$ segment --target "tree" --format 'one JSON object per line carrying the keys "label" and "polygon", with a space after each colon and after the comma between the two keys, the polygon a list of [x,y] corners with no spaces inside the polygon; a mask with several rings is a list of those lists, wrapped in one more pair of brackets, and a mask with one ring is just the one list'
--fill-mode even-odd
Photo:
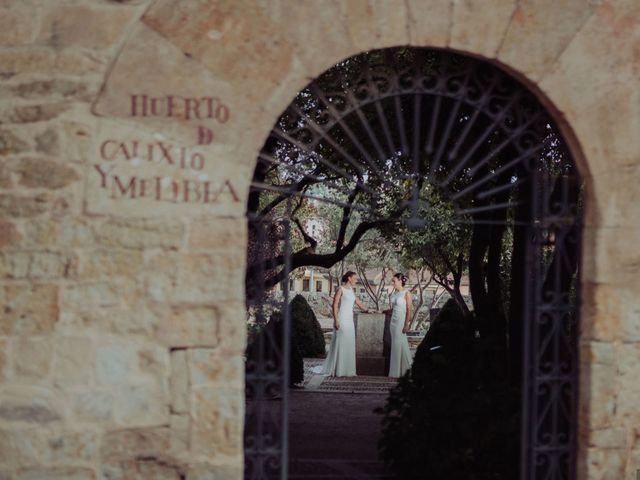
{"label": "tree", "polygon": [[419,271],[425,269],[429,271],[433,282],[442,287],[454,300],[465,315],[470,315],[470,311],[461,292],[461,284],[462,278],[467,269],[467,260],[469,256],[471,225],[457,221],[453,206],[442,198],[436,189],[427,184],[423,188],[423,195],[429,202],[418,212],[425,222],[424,227],[413,230],[402,224],[393,225],[382,229],[384,236],[390,241],[396,243],[401,251],[401,263],[407,268]]}
{"label": "tree", "polygon": [[429,313],[438,303],[445,293],[447,293],[446,289],[433,281],[434,276],[425,265],[414,268],[409,267],[408,272],[409,279],[415,278],[415,280],[408,289],[417,296],[417,302],[415,306],[412,310],[412,316],[410,330],[418,330],[422,328],[428,317],[426,314],[420,321],[419,314],[426,302],[425,295],[428,287],[435,283],[435,288],[426,309]]}
{"label": "tree", "polygon": [[[348,257],[353,263],[355,270],[366,293],[374,305],[376,310],[380,310],[382,298],[386,292],[387,281],[390,273],[397,269],[398,264],[396,252],[386,244],[379,231],[374,230],[369,232],[356,248],[354,252]],[[376,277],[380,280],[376,283],[370,277],[371,271],[376,272]]]}

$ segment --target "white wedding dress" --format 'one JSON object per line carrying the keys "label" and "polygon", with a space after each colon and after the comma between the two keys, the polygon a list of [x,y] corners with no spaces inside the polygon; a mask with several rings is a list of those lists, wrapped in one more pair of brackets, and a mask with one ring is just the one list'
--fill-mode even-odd
{"label": "white wedding dress", "polygon": [[356,364],[355,331],[353,316],[353,311],[355,300],[355,293],[351,288],[340,287],[342,291],[338,312],[339,330],[334,329],[330,347],[323,365],[316,367],[312,369],[313,373],[324,375],[340,377],[343,376],[356,376]]}
{"label": "white wedding dress", "polygon": [[392,314],[390,324],[391,344],[390,359],[389,377],[400,377],[411,367],[412,359],[407,336],[402,332],[406,316],[406,291],[402,290],[391,295],[390,299],[392,310]]}

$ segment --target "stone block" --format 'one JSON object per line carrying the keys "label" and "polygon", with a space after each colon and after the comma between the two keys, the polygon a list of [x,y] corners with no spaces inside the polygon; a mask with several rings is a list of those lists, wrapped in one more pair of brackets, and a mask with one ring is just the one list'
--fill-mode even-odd
{"label": "stone block", "polygon": [[226,302],[218,305],[220,317],[219,324],[219,338],[221,339],[219,347],[222,353],[229,354],[240,353],[244,353],[246,346],[247,337],[246,318],[247,315],[246,308],[243,302]]}
{"label": "stone block", "polygon": [[6,381],[8,374],[9,365],[8,350],[9,343],[7,339],[3,338],[0,338],[0,382]]}
{"label": "stone block", "polygon": [[170,431],[171,429],[170,445],[171,451],[174,455],[187,453],[189,449],[189,435],[190,419],[189,415],[180,415],[172,414],[170,418]]}
{"label": "stone block", "polygon": [[586,365],[599,365],[612,366],[616,364],[616,352],[614,343],[610,342],[586,341],[580,345],[580,362]]}
{"label": "stone block", "polygon": [[86,164],[93,151],[92,151],[94,131],[100,123],[96,122],[91,122],[84,118],[82,122],[67,120],[65,119],[59,129],[61,140],[61,151],[65,158],[69,163]]}
{"label": "stone block", "polygon": [[8,165],[9,162],[3,161],[0,165],[0,189],[11,189],[14,183]]}
{"label": "stone block", "polygon": [[127,461],[103,466],[103,477],[109,480],[146,479],[163,480],[181,480],[185,478],[180,466],[170,464],[167,459],[163,458],[144,458],[136,460]]}
{"label": "stone block", "polygon": [[113,393],[109,391],[96,390],[88,392],[74,394],[72,400],[71,410],[73,418],[79,422],[103,423],[111,421],[113,417],[114,399]]}
{"label": "stone block", "polygon": [[640,127],[640,93],[635,86],[638,81],[637,38],[637,19],[640,12],[640,3],[631,1],[606,2],[597,3],[593,13],[562,53],[553,67],[541,80],[539,86],[561,111],[577,136],[588,163],[587,167],[591,175],[609,172],[613,165],[635,163],[640,146],[640,139],[636,133]]}
{"label": "stone block", "polygon": [[28,276],[31,257],[29,253],[23,252],[17,252],[13,253],[0,253],[0,277],[7,278],[23,279]]}
{"label": "stone block", "polygon": [[16,106],[0,111],[0,124],[28,124],[40,122],[45,122],[54,119],[67,110],[69,106],[63,103],[49,103],[47,104]]}
{"label": "stone block", "polygon": [[19,470],[15,476],[15,480],[96,480],[96,474],[94,470],[84,467],[64,467],[42,468],[31,468]]}
{"label": "stone block", "polygon": [[617,408],[616,413],[622,417],[624,423],[628,425],[640,425],[640,409],[638,409],[638,398],[640,398],[640,342],[636,343],[622,343],[617,347],[618,359],[618,380]]}
{"label": "stone block", "polygon": [[57,72],[63,72],[68,75],[84,75],[102,72],[107,68],[107,59],[93,53],[68,49],[44,48],[31,47],[7,49],[0,51],[0,76],[11,77],[18,75],[39,74],[49,74]]}
{"label": "stone block", "polygon": [[592,258],[584,260],[584,276],[592,281],[617,287],[621,287],[620,292],[640,287],[640,279],[637,274],[635,266],[640,262],[640,252],[635,247],[640,241],[640,227],[629,226],[623,227],[600,228],[594,231],[590,228],[585,228],[584,235],[590,235],[595,243],[592,249]]}
{"label": "stone block", "polygon": [[89,278],[93,279],[106,277],[123,276],[133,277],[143,271],[143,259],[141,251],[129,250],[113,250],[102,249],[83,252],[80,264],[80,276],[83,278]]}
{"label": "stone block", "polygon": [[17,337],[12,342],[11,353],[12,351],[12,361],[13,375],[15,379],[22,382],[27,381],[40,382],[48,378],[50,373],[53,355],[53,346],[50,338],[42,337]]}
{"label": "stone block", "polygon": [[43,455],[43,459],[46,464],[60,465],[81,464],[93,463],[98,459],[100,436],[96,431],[70,431],[65,430],[58,432],[51,432],[46,434],[46,449]]}
{"label": "stone block", "polygon": [[61,316],[57,329],[60,333],[76,334],[80,331],[94,332],[121,335],[150,335],[153,331],[158,322],[158,315],[140,301],[126,306],[113,306],[96,308],[88,306],[77,311],[65,311]]}
{"label": "stone block", "polygon": [[231,248],[241,248],[246,243],[247,233],[246,218],[241,217],[239,218],[196,218],[191,221],[188,241],[188,245],[191,251],[198,250],[223,250]]}
{"label": "stone block", "polygon": [[187,349],[173,349],[170,354],[171,362],[170,390],[171,402],[171,408],[172,412],[181,413],[189,413],[189,397],[190,393],[189,378],[189,371],[187,359]]}
{"label": "stone block", "polygon": [[134,356],[134,350],[130,345],[110,344],[98,346],[95,351],[96,359],[96,380],[99,385],[113,385],[124,384],[130,379],[133,374]]}
{"label": "stone block", "polygon": [[405,45],[409,43],[408,14],[406,2],[402,0],[355,0],[347,2],[342,2],[343,12],[349,33],[356,51],[365,51],[375,49]]}
{"label": "stone block", "polygon": [[236,462],[236,464],[223,465],[201,464],[195,464],[190,466],[187,473],[186,480],[208,480],[212,479],[221,480],[235,480],[242,477],[243,467],[240,462]]}
{"label": "stone block", "polygon": [[212,457],[219,455],[239,455],[242,451],[242,428],[244,413],[244,390],[238,389],[203,387],[193,388],[192,400],[192,423],[190,431],[190,443],[192,453],[196,455],[204,455]]}
{"label": "stone block", "polygon": [[137,352],[137,367],[140,374],[145,375],[157,380],[168,379],[170,374],[170,353],[168,348],[156,346],[146,346],[138,349]]}
{"label": "stone block", "polygon": [[134,458],[157,457],[163,452],[169,451],[170,445],[170,430],[166,427],[149,427],[145,428],[129,428],[110,431],[105,434],[102,441],[100,452],[100,456],[103,461],[107,463],[116,463],[119,461]]}
{"label": "stone block", "polygon": [[453,0],[453,13],[449,47],[482,55],[493,59],[500,47],[516,7],[516,0]]}
{"label": "stone block", "polygon": [[28,44],[32,41],[35,31],[37,19],[37,15],[33,9],[21,8],[10,8],[0,8],[0,44],[4,46],[12,46]]}
{"label": "stone block", "polygon": [[202,307],[194,307],[182,306],[172,308],[171,313],[161,320],[155,333],[156,338],[164,345],[172,347],[192,347],[196,346],[209,347],[216,347],[219,343],[219,316],[217,308],[204,306]]}
{"label": "stone block", "polygon": [[447,2],[416,0],[407,0],[407,6],[409,30],[410,42],[411,46],[423,46],[446,47],[448,43],[453,7],[452,2]]}
{"label": "stone block", "polygon": [[[358,49],[353,45],[343,10],[344,2],[334,0],[324,1],[321,6],[310,2],[291,2],[283,0],[269,2],[263,5],[263,10],[274,23],[278,24],[288,42],[295,50],[296,56],[305,66],[304,81],[315,77],[338,62],[356,53]],[[313,44],[316,48],[306,48]],[[313,17],[312,23],[308,20]]]}
{"label": "stone block", "polygon": [[32,188],[57,189],[65,187],[74,182],[80,179],[80,175],[72,168],[66,165],[51,160],[40,158],[22,158],[15,161],[10,164],[10,170],[17,175],[19,184],[28,188]]}
{"label": "stone block", "polygon": [[[252,124],[249,118],[241,119],[235,115],[248,116],[246,93],[238,94],[233,84],[215,75],[151,29],[142,24],[132,35],[130,40],[137,48],[125,49],[114,66],[94,109],[104,116],[132,117],[132,98],[156,98],[165,106],[168,94],[181,105],[186,102],[203,112],[198,119],[192,116],[187,121],[184,106],[177,107],[172,117],[136,114],[135,123],[123,126],[122,122],[103,123],[96,135],[89,156],[92,164],[87,166],[88,193],[87,206],[89,212],[148,217],[172,215],[179,218],[238,214],[247,188],[246,184],[250,174],[239,173],[235,151],[239,143],[248,141],[246,125]],[[141,162],[128,162],[120,155],[111,163],[101,162],[100,150],[104,142],[114,139],[123,142],[130,148],[133,141],[143,145],[155,145],[155,165],[152,173]],[[189,158],[203,158],[197,169],[177,167],[178,159],[185,148]],[[222,120],[208,118],[206,102],[215,101],[218,108],[230,114]],[[197,145],[199,127],[207,128],[214,136],[212,143],[205,146]],[[158,147],[159,142],[168,147],[168,153],[177,160],[172,164],[168,164]],[[154,82],[131,82],[132,78],[144,79],[149,71],[154,71]],[[162,137],[158,137],[157,131],[163,131]]]}
{"label": "stone block", "polygon": [[4,129],[0,129],[0,155],[4,156],[17,154],[28,150],[29,146],[26,142],[16,135],[12,131]]}
{"label": "stone block", "polygon": [[58,318],[59,313],[58,300],[58,287],[54,285],[33,285],[29,286],[19,285],[6,285],[0,292],[0,309],[3,313],[0,323],[0,335],[34,335],[52,333]]}
{"label": "stone block", "polygon": [[593,429],[588,432],[587,445],[594,448],[619,448],[621,449],[626,448],[627,438],[627,433],[625,428],[605,428],[603,429]]}
{"label": "stone block", "polygon": [[144,274],[143,272],[145,293],[147,297],[154,301],[163,302],[167,300],[174,289],[177,281],[178,262],[180,255],[174,252],[159,251],[145,252],[145,257]]}
{"label": "stone block", "polygon": [[57,130],[52,128],[49,128],[34,137],[36,144],[36,151],[40,152],[45,154],[54,156],[60,153],[60,142]]}
{"label": "stone block", "polygon": [[613,425],[616,414],[616,409],[618,388],[616,379],[617,373],[616,365],[586,364],[583,363],[580,387],[580,418],[588,419],[589,428],[596,429],[607,428]]}
{"label": "stone block", "polygon": [[66,217],[59,219],[39,219],[28,222],[25,226],[25,241],[28,245],[40,247],[47,246],[51,247],[62,246],[68,248],[74,247],[95,246],[95,236],[92,224],[83,219]]}
{"label": "stone block", "polygon": [[587,466],[587,470],[582,478],[586,480],[619,480],[624,478],[625,462],[625,451],[616,449],[588,448],[586,451],[586,457],[585,462]]}
{"label": "stone block", "polygon": [[5,387],[0,393],[0,420],[7,422],[20,422],[40,424],[48,424],[62,420],[62,411],[61,406],[56,404],[54,396],[52,391],[45,388],[29,386],[18,387],[17,385],[12,387]]}
{"label": "stone block", "polygon": [[55,352],[55,365],[54,378],[57,385],[72,386],[88,385],[92,383],[94,378],[95,364],[95,359],[94,346],[89,338],[77,337],[60,337],[56,339]]}
{"label": "stone block", "polygon": [[[119,57],[95,106],[96,111],[102,115],[132,118],[132,95],[146,94],[148,98],[165,98],[168,92],[180,99],[196,99],[212,94],[227,105],[231,114],[242,111],[240,107],[246,105],[243,95],[235,95],[236,91],[232,84],[209,71],[190,55],[185,55],[184,51],[144,24],[136,25],[129,41],[137,48],[126,48]],[[190,124],[188,137],[182,136],[185,121],[196,119],[187,116],[185,111],[171,117],[135,115],[135,120],[142,125],[148,125],[152,133],[161,126],[164,133],[175,140],[191,140],[190,145],[197,139]],[[200,116],[199,123],[206,127],[214,129],[215,143],[226,142],[227,119],[221,122],[206,115],[199,115],[199,110],[194,105],[195,110],[191,112],[194,116]],[[132,78],[144,79],[152,70],[157,81],[145,85],[143,92],[135,82],[131,82]],[[118,124],[104,124],[112,136],[117,132]],[[192,8],[181,3],[177,9]]]}
{"label": "stone block", "polygon": [[110,219],[99,227],[97,232],[98,240],[102,245],[110,247],[139,248],[166,248],[177,249],[182,245],[184,233],[184,226],[179,218],[165,219],[120,219]]}
{"label": "stone block", "polygon": [[17,468],[30,466],[41,461],[40,456],[44,449],[44,442],[37,428],[22,428],[18,429],[4,429],[0,430],[0,465],[7,468]]}
{"label": "stone block", "polygon": [[187,350],[190,386],[209,385],[215,385],[239,388],[243,388],[244,358],[240,355],[233,357],[226,355],[222,355],[216,349],[196,348]]}
{"label": "stone block", "polygon": [[14,223],[0,218],[0,249],[5,247],[9,247],[17,245],[21,241],[22,237]]}
{"label": "stone block", "polygon": [[0,194],[0,215],[7,217],[32,217],[54,210],[56,198],[51,195],[46,193],[42,193],[31,196],[10,194]]}
{"label": "stone block", "polygon": [[245,276],[245,251],[241,247],[231,251],[215,254],[200,254],[184,255],[180,260],[178,267],[177,285],[170,297],[173,302],[180,303],[202,303],[211,304],[223,301],[234,300],[239,300],[243,297]]}
{"label": "stone block", "polygon": [[109,306],[117,304],[119,299],[119,292],[115,285],[105,281],[100,282],[88,283],[78,283],[67,286],[63,291],[63,301],[67,306],[84,307],[98,307]]}
{"label": "stone block", "polygon": [[127,385],[119,387],[115,405],[116,421],[121,425],[140,427],[165,425],[169,423],[169,410],[170,400],[166,390],[163,386],[155,383],[131,385]]}
{"label": "stone block", "polygon": [[590,187],[590,193],[587,197],[587,201],[591,203],[585,223],[588,227],[599,228],[640,226],[636,219],[640,218],[640,192],[635,187],[640,181],[640,162],[623,164],[606,172],[599,173],[594,177],[588,179]]}
{"label": "stone block", "polygon": [[638,476],[638,471],[640,471],[640,450],[633,450],[629,452],[626,471],[626,478],[630,478],[634,480],[634,476]]}
{"label": "stone block", "polygon": [[47,12],[41,22],[41,26],[37,42],[57,47],[74,46],[97,49],[110,47],[118,41],[126,30],[135,19],[136,10],[93,7],[78,5],[72,5],[66,6],[58,5]]}
{"label": "stone block", "polygon": [[[259,103],[267,97],[292,65],[293,47],[287,38],[284,30],[270,18],[268,9],[263,9],[257,2],[228,0],[213,3],[185,2],[177,6],[173,1],[161,0],[148,9],[142,19],[145,24],[212,72],[216,78],[226,81],[242,89],[244,98]],[[243,62],[238,62],[237,58],[242,58]]]}
{"label": "stone block", "polygon": [[13,252],[11,253],[0,253],[0,277],[15,279],[23,279],[25,278],[37,280],[56,278],[71,278],[75,277],[77,266],[77,260],[73,254],[65,254],[50,252]]}
{"label": "stone block", "polygon": [[[518,2],[498,53],[498,58],[506,64],[517,70],[528,78],[534,80],[540,78],[551,68],[558,57],[568,45],[593,11],[593,3],[588,0],[568,0],[560,3],[549,0],[526,0]],[[547,25],[561,24],[564,28],[547,28]]]}
{"label": "stone block", "polygon": [[53,98],[87,101],[91,100],[94,94],[94,87],[86,82],[64,79],[55,78],[44,80],[32,80],[21,83],[11,87],[10,92],[14,97],[18,97],[30,100],[44,98],[52,99]]}

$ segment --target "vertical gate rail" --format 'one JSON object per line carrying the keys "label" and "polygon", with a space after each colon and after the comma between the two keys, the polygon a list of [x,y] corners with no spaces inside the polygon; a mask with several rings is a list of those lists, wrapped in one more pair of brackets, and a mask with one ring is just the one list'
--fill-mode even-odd
{"label": "vertical gate rail", "polygon": [[555,479],[576,480],[578,372],[579,298],[580,214],[577,210],[580,190],[577,174],[572,169],[554,174],[542,165],[536,171],[532,202],[535,219],[530,228],[529,265],[533,271],[528,277],[528,289],[529,305],[525,313],[527,318],[524,342],[525,353],[523,378],[522,447],[521,480]]}
{"label": "vertical gate rail", "polygon": [[[247,305],[250,318],[255,327],[252,343],[247,352],[245,371],[246,408],[244,433],[245,479],[260,480],[275,480],[287,477],[288,425],[287,421],[289,364],[290,313],[287,307],[289,294],[287,281],[282,281],[283,295],[282,299],[272,297],[262,281],[268,274],[268,269],[263,268],[256,273],[247,296]],[[290,234],[290,223],[287,218],[276,220],[249,216],[251,247],[257,250],[256,258],[265,259],[261,253],[272,254],[268,248],[273,247],[272,230],[277,225],[282,230],[282,234],[288,239]],[[277,329],[270,321],[276,312],[282,313],[281,324]],[[286,240],[284,253],[286,258],[290,258],[290,245]],[[285,279],[289,277],[290,263],[288,260],[285,264]]]}

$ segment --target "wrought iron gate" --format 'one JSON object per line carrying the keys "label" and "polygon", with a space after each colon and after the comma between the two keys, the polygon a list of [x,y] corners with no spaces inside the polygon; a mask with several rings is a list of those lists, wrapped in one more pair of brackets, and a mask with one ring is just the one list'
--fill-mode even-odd
{"label": "wrought iron gate", "polygon": [[[302,199],[331,203],[341,210],[355,213],[372,226],[399,220],[412,229],[428,228],[429,197],[424,191],[435,191],[454,205],[457,222],[492,225],[509,225],[522,239],[522,330],[511,329],[511,341],[522,344],[522,356],[513,360],[522,380],[521,480],[575,478],[577,380],[578,280],[580,233],[580,180],[571,157],[556,126],[538,100],[520,83],[492,64],[443,50],[412,48],[397,48],[368,52],[341,62],[304,88],[276,123],[261,151],[249,201],[249,266],[247,272],[248,313],[256,331],[248,356],[246,373],[247,405],[245,433],[246,479],[287,478],[287,390],[289,345],[288,276],[291,271],[304,263],[305,249],[292,250],[292,216]],[[274,283],[282,284],[283,298],[274,299],[270,292]]]}

